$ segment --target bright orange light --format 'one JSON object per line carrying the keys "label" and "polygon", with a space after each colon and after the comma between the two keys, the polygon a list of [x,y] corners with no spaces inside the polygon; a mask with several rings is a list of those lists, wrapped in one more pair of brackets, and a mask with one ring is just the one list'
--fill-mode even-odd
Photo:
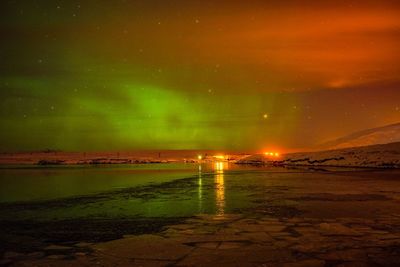
{"label": "bright orange light", "polygon": [[202,155],[198,155],[198,159],[201,160],[202,159]]}
{"label": "bright orange light", "polygon": [[219,159],[225,159],[225,156],[221,155],[217,155],[215,156],[214,157],[214,158]]}
{"label": "bright orange light", "polygon": [[267,156],[270,156],[279,157],[280,154],[277,152],[267,152],[263,153]]}

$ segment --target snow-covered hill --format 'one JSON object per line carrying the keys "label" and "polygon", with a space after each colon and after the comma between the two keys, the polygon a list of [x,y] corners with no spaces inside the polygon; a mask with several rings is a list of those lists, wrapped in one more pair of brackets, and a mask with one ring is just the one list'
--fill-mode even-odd
{"label": "snow-covered hill", "polygon": [[400,123],[399,123],[371,129],[369,129],[357,132],[351,134],[322,144],[318,146],[318,150],[335,149],[345,148],[352,147],[366,146],[380,144],[384,144],[396,142],[400,142]]}
{"label": "snow-covered hill", "polygon": [[257,154],[242,159],[236,162],[239,164],[261,164],[297,166],[303,165],[312,166],[332,166],[355,167],[365,167],[388,168],[400,168],[400,142],[396,142],[387,144],[348,148],[344,149],[330,150],[315,152],[306,152],[286,154],[283,155],[279,158],[267,156],[263,154]]}

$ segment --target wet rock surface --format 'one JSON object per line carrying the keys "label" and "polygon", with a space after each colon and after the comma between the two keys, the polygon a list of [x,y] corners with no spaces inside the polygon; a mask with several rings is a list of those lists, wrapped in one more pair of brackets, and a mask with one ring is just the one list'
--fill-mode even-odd
{"label": "wet rock surface", "polygon": [[[2,264],[13,266],[143,266],[396,266],[400,261],[400,217],[395,215],[377,218],[371,221],[365,221],[349,218],[337,218],[335,221],[303,217],[285,218],[275,218],[262,216],[252,217],[246,217],[236,214],[225,214],[223,215],[199,215],[187,220],[182,224],[168,226],[161,233],[146,235],[132,235],[116,240],[94,244],[77,244],[70,246],[51,245],[45,248],[46,253],[36,252],[27,254],[10,251],[4,252]],[[390,227],[391,231],[377,230]]]}

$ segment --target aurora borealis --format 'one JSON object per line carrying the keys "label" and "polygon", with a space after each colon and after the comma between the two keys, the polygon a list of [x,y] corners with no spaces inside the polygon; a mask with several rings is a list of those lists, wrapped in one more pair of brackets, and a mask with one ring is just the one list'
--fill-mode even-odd
{"label": "aurora borealis", "polygon": [[0,88],[1,151],[37,150],[49,148],[73,151],[94,150],[173,149],[211,149],[258,150],[271,147],[292,150],[308,147],[353,131],[400,122],[400,4],[395,1],[107,1],[6,1],[1,2],[0,31],[1,35]]}

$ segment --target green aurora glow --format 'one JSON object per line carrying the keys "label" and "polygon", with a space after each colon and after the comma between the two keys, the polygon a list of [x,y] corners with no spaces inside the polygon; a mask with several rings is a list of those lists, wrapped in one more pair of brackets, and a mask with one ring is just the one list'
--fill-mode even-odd
{"label": "green aurora glow", "polygon": [[[0,31],[2,37],[0,71],[0,133],[1,151],[52,149],[74,150],[200,149],[258,150],[273,148],[291,149],[306,148],[323,141],[357,130],[398,122],[400,118],[399,104],[400,100],[398,72],[399,53],[395,53],[400,46],[398,32],[388,30],[400,23],[397,11],[384,1],[379,6],[371,6],[369,1],[361,2],[366,7],[351,10],[329,1],[306,8],[291,2],[286,6],[273,1],[268,4],[258,1],[247,3],[173,1],[168,4],[160,1],[3,1]],[[320,19],[318,14],[330,18],[325,26],[315,23],[310,18]],[[292,8],[304,10],[293,15]],[[355,16],[361,24],[351,23]],[[367,45],[372,39],[375,46]],[[350,33],[344,38],[343,31]]]}

